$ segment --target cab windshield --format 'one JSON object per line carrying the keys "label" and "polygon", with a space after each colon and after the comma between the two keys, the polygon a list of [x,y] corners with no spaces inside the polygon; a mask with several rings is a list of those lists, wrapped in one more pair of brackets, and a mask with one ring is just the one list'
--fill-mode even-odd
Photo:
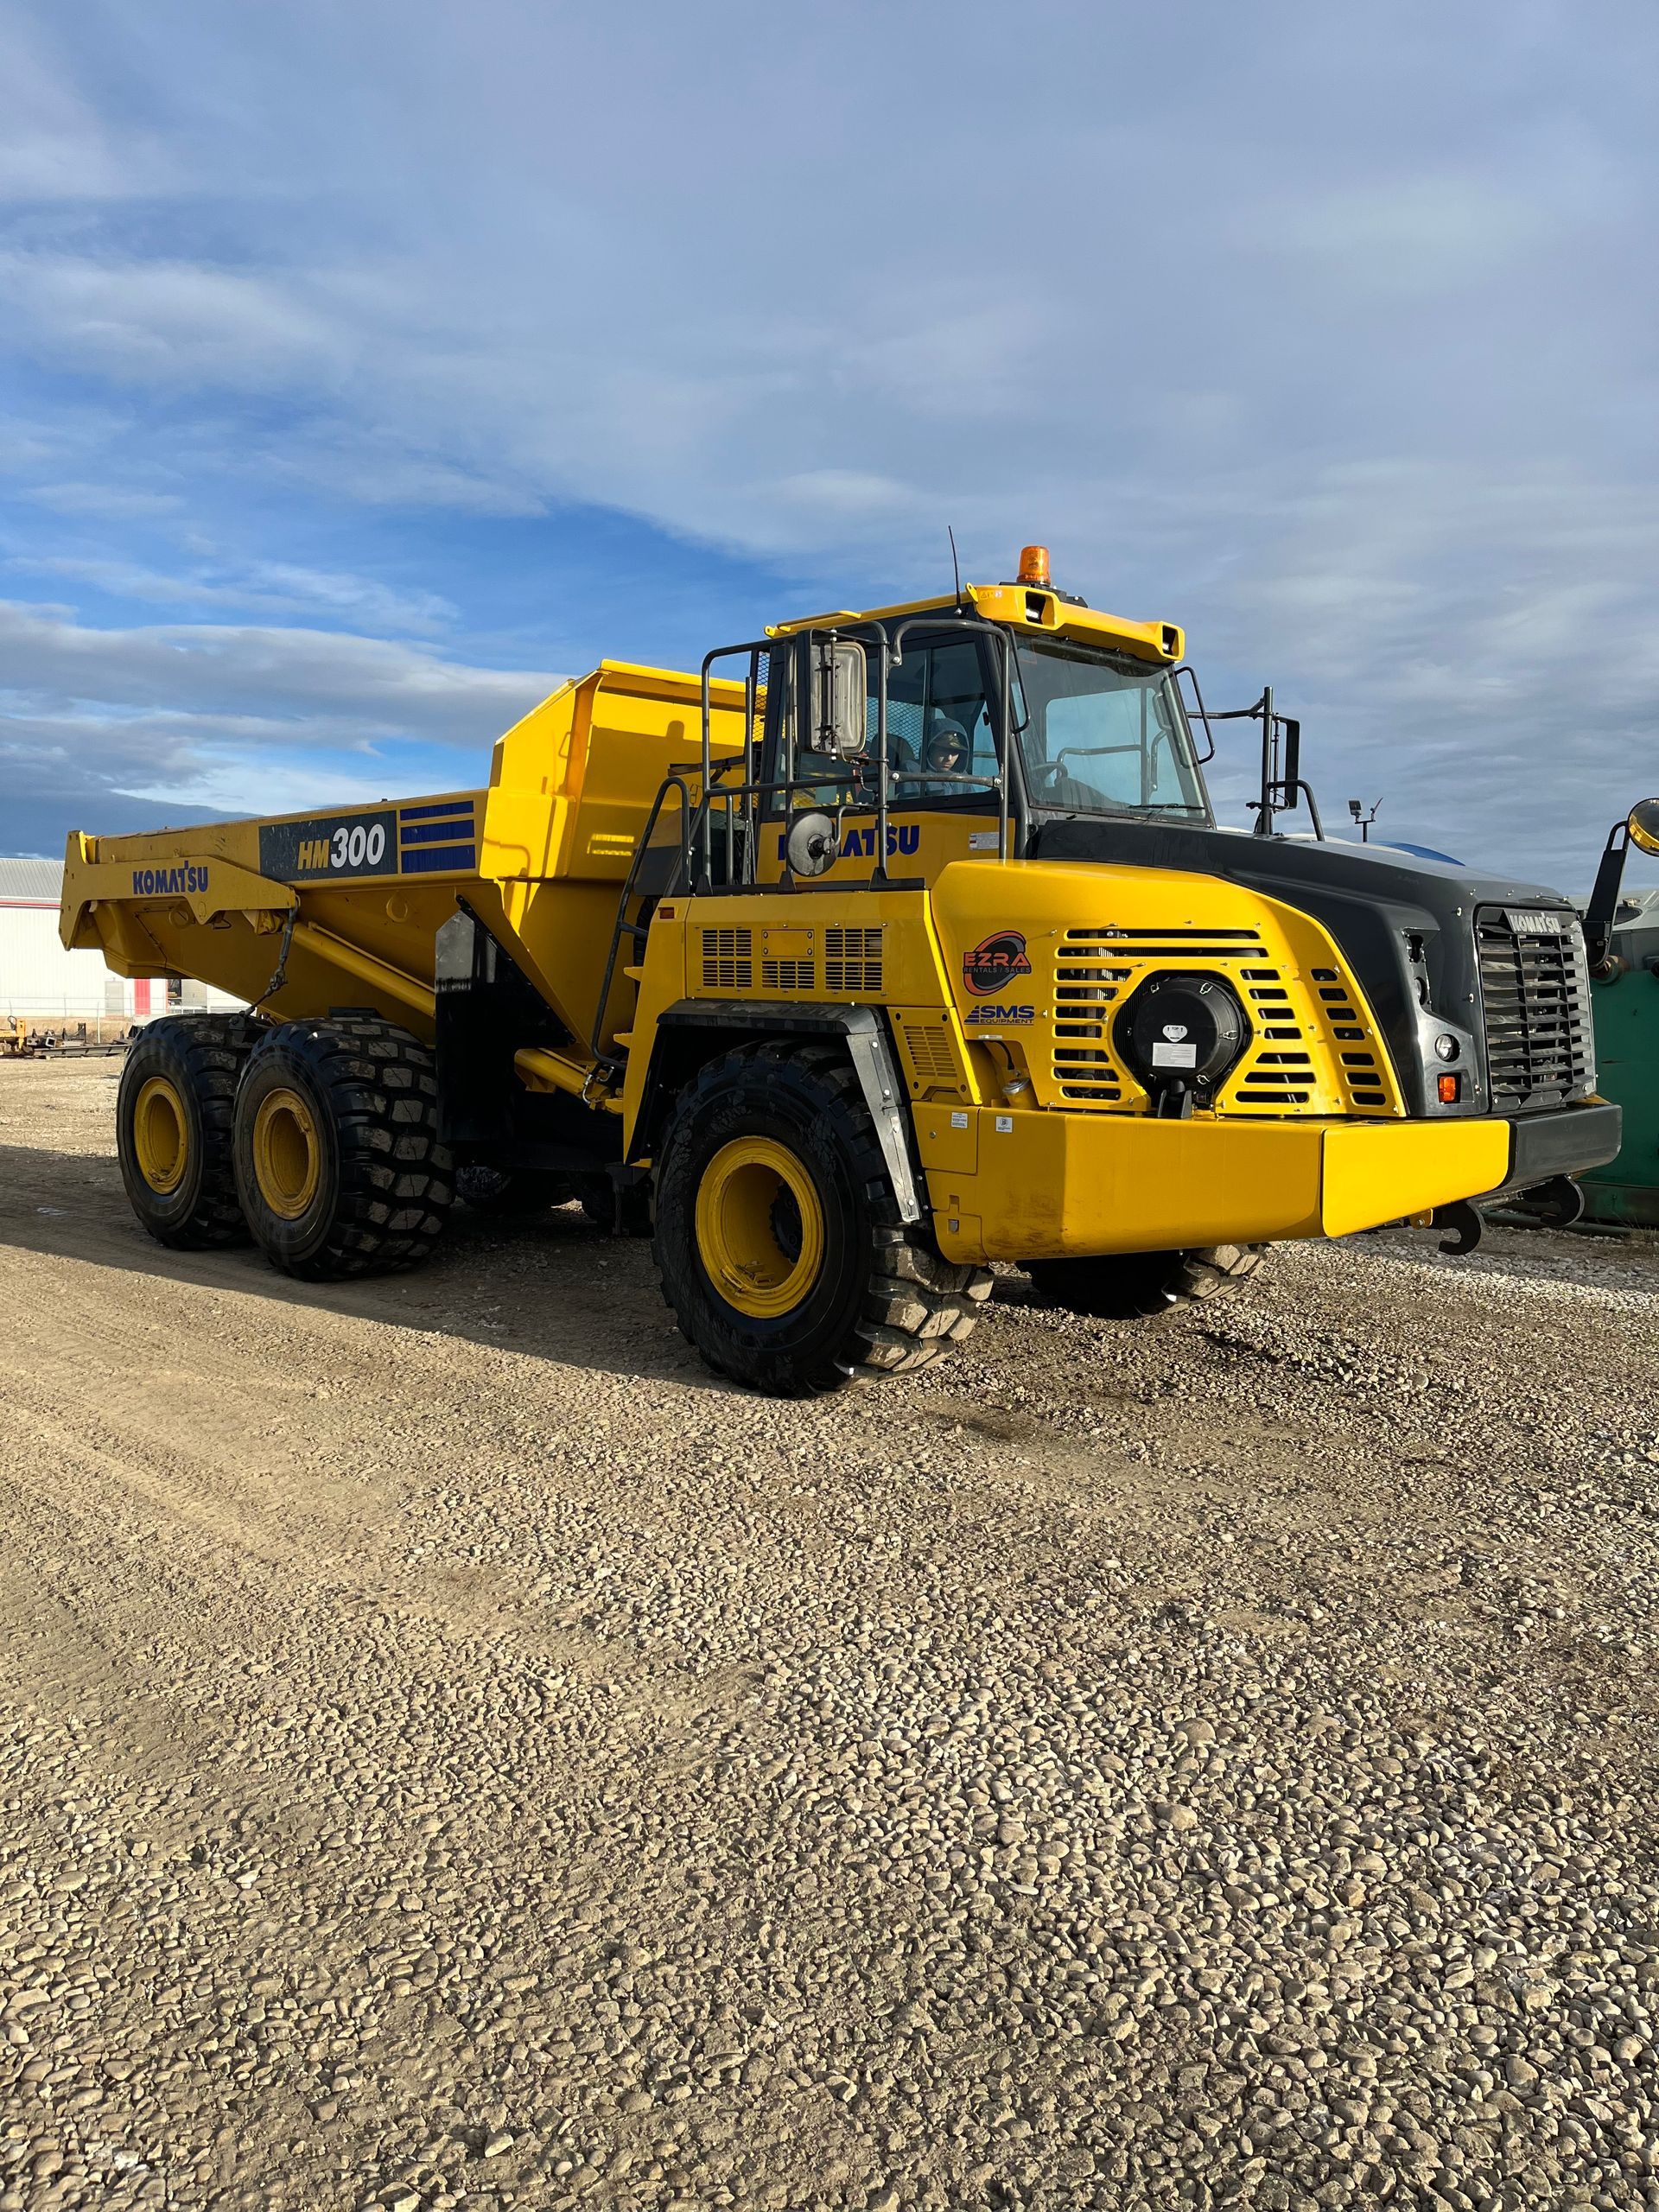
{"label": "cab windshield", "polygon": [[1212,819],[1185,715],[1169,673],[1123,657],[1020,639],[1016,650],[1013,702],[1033,807],[1065,812],[1164,817],[1208,824]]}

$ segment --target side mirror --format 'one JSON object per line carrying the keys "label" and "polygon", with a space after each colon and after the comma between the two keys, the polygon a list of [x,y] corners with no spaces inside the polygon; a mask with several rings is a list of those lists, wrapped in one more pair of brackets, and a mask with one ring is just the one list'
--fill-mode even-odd
{"label": "side mirror", "polygon": [[1627,848],[1632,843],[1649,854],[1659,855],[1659,797],[1638,801],[1624,821],[1614,823],[1602,855],[1590,899],[1583,914],[1586,954],[1592,976],[1605,979],[1618,971],[1611,952],[1611,938],[1620,894]]}
{"label": "side mirror", "polygon": [[812,711],[809,750],[844,759],[864,753],[867,744],[868,669],[865,647],[856,642],[829,639],[814,642],[812,652]]}
{"label": "side mirror", "polygon": [[1284,742],[1281,781],[1291,799],[1293,808],[1300,782],[1300,725],[1299,719],[1285,718],[1283,721]]}

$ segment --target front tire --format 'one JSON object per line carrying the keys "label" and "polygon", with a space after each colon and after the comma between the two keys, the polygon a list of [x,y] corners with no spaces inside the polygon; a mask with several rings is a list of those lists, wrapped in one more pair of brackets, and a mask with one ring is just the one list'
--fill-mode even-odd
{"label": "front tire", "polygon": [[915,1370],[968,1334],[991,1287],[988,1272],[947,1263],[922,1228],[901,1224],[874,1128],[852,1067],[833,1046],[764,1043],[737,1049],[703,1068],[680,1102],[664,1146],[656,1198],[655,1251],[665,1296],[684,1335],[719,1373],[772,1395],[798,1398],[836,1390],[855,1379]]}
{"label": "front tire", "polygon": [[412,1035],[372,1016],[290,1022],[270,1032],[247,1063],[237,1097],[234,1154],[237,1187],[249,1228],[272,1265],[303,1281],[337,1281],[416,1265],[429,1256],[443,1228],[454,1192],[450,1156],[438,1138],[437,1089],[431,1055]]}
{"label": "front tire", "polygon": [[175,1249],[207,1249],[245,1243],[249,1236],[237,1194],[232,1154],[234,1103],[239,1076],[250,1052],[262,1034],[262,1025],[245,1014],[177,1015],[151,1022],[137,1033],[125,1057],[118,1097],[118,1151],[124,1182],[137,1217],[152,1238]]}
{"label": "front tire", "polygon": [[1232,1293],[1259,1273],[1268,1248],[1256,1243],[1171,1251],[1029,1261],[1024,1264],[1035,1288],[1050,1302],[1078,1313],[1109,1319],[1160,1319],[1187,1305]]}

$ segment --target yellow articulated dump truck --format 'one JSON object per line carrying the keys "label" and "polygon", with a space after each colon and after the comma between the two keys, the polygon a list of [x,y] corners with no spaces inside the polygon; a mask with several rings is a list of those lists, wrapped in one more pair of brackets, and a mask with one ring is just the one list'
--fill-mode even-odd
{"label": "yellow articulated dump truck", "polygon": [[515,1212],[578,1198],[613,1228],[651,1230],[664,1293],[687,1338],[725,1376],[785,1395],[918,1367],[969,1331],[999,1260],[1020,1262],[1046,1298],[1096,1316],[1149,1316],[1247,1277],[1274,1240],[1332,1236],[1403,1217],[1442,1221],[1458,1248],[1478,1234],[1475,1197],[1556,1192],[1618,1151],[1618,1111],[1595,1097],[1582,931],[1565,898],[1384,850],[1278,834],[1303,797],[1297,726],[1257,700],[1262,766],[1255,835],[1217,828],[1202,773],[1212,728],[1175,625],[1117,620],[1052,587],[1042,548],[1026,549],[1016,579],[914,604],[798,620],[709,655],[696,676],[607,663],[547,699],[496,743],[487,789],[150,835],[69,838],[61,932],[125,975],[184,974],[245,999],[251,1012],[155,1021],[130,1049],[118,1100],[120,1160],[138,1217],[164,1244],[202,1248],[251,1236],[279,1268],[316,1281],[418,1262],[434,1248],[454,1199]]}

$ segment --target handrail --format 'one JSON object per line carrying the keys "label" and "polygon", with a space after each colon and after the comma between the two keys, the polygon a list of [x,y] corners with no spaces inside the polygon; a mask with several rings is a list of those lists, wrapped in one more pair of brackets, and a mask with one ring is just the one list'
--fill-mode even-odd
{"label": "handrail", "polygon": [[686,830],[680,845],[680,865],[689,874],[691,863],[691,843],[694,832],[689,787],[680,772],[670,770],[658,790],[626,876],[619,902],[601,990],[595,1006],[589,1044],[595,1062],[613,1070],[621,1065],[619,1056],[604,1049],[601,1040],[614,975],[617,955],[624,931],[640,934],[640,925],[626,921],[629,902],[636,893],[639,871],[670,791],[677,792]]}

